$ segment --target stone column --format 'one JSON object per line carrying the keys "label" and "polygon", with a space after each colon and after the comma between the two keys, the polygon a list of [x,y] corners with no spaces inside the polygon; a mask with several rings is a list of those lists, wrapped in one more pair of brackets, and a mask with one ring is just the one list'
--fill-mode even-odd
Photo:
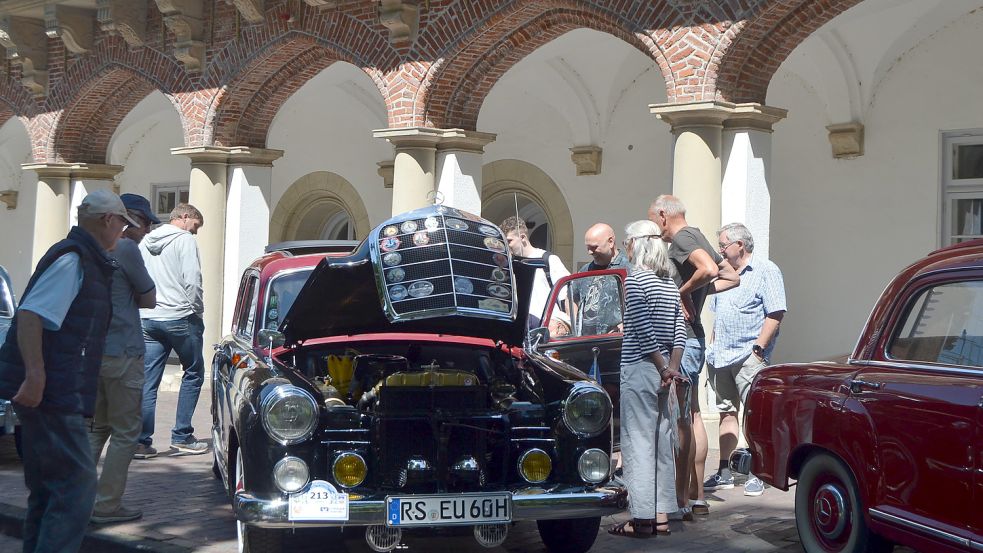
{"label": "stone column", "polygon": [[436,188],[442,199],[442,204],[476,214],[481,214],[483,151],[485,146],[495,140],[495,134],[457,129],[446,130],[437,148],[437,179]]}
{"label": "stone column", "polygon": [[47,250],[54,244],[66,236],[71,226],[77,222],[77,207],[87,190],[107,186],[123,168],[118,166],[59,163],[23,164],[22,169],[35,171],[38,176],[35,210],[33,243],[31,259],[32,271]]}
{"label": "stone column", "polygon": [[723,134],[723,176],[721,190],[721,223],[740,222],[747,226],[754,238],[756,256],[769,258],[770,228],[770,200],[769,181],[771,165],[771,148],[772,126],[786,116],[787,110],[750,103],[736,105],[732,114],[724,123]]}
{"label": "stone column", "polygon": [[373,134],[377,138],[384,138],[392,144],[395,150],[393,184],[392,214],[396,215],[432,204],[436,183],[436,148],[443,134],[443,130],[417,127],[375,130]]}
{"label": "stone column", "polygon": [[689,104],[662,104],[650,106],[650,111],[662,120],[670,124],[674,139],[672,163],[673,167],[672,191],[687,207],[687,221],[693,226],[698,227],[714,244],[714,234],[721,224],[721,149],[723,122],[731,114],[733,105],[719,102],[702,102]]}
{"label": "stone column", "polygon": [[71,178],[71,198],[69,210],[70,226],[77,224],[77,208],[87,194],[97,189],[107,189],[118,194],[119,189],[114,177],[124,170],[122,166],[110,165],[85,165],[73,171]]}
{"label": "stone column", "polygon": [[226,208],[224,281],[225,294],[222,313],[222,324],[223,334],[231,329],[239,281],[244,270],[252,261],[263,255],[270,240],[270,222],[272,211],[272,174],[273,162],[283,156],[283,150],[251,148],[242,148],[229,153],[229,187]]}
{"label": "stone column", "polygon": [[230,148],[207,147],[184,147],[171,149],[172,155],[183,155],[191,160],[189,203],[201,211],[204,221],[197,235],[197,240],[202,270],[204,310],[204,341],[203,352],[206,363],[206,372],[211,370],[212,345],[229,330],[222,326],[223,295],[226,218],[226,205],[228,185],[228,165]]}

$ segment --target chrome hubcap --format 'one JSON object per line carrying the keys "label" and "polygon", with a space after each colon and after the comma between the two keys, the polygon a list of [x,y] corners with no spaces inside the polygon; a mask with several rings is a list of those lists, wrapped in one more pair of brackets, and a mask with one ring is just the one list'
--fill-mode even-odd
{"label": "chrome hubcap", "polygon": [[848,516],[844,491],[832,484],[825,484],[817,490],[813,505],[813,524],[822,537],[829,540],[835,540],[841,537],[847,525]]}

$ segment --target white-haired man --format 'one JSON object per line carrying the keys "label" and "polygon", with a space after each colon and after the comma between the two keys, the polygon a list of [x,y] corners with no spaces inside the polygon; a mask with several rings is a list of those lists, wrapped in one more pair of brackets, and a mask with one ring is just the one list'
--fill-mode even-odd
{"label": "white-haired man", "polygon": [[659,227],[662,240],[670,244],[669,255],[677,271],[676,279],[688,328],[688,334],[681,367],[683,374],[691,380],[689,401],[691,414],[690,425],[680,424],[682,450],[677,467],[677,486],[681,505],[688,494],[692,513],[700,515],[710,514],[701,483],[708,449],[707,437],[700,410],[697,385],[705,360],[705,333],[700,316],[707,295],[737,286],[740,280],[733,268],[719,255],[699,229],[688,224],[684,204],[676,197],[662,194],[650,206],[647,217]]}
{"label": "white-haired man", "polygon": [[[747,397],[750,385],[756,374],[765,367],[774,347],[780,324],[787,309],[783,277],[778,267],[769,260],[753,255],[754,241],[750,232],[742,223],[731,223],[718,230],[719,251],[729,265],[737,271],[741,279],[741,287],[713,296],[708,304],[715,314],[712,339],[707,352],[709,380],[717,398],[716,407],[720,414],[719,438],[721,463],[718,471],[707,480],[705,488],[723,489],[733,487],[733,477],[726,463],[737,444],[738,422],[737,414]],[[763,493],[764,483],[751,474],[744,486],[744,495],[758,496]]]}

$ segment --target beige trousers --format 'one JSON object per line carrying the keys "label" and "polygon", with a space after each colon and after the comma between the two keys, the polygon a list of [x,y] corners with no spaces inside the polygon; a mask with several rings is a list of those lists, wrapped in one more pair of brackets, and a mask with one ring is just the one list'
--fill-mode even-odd
{"label": "beige trousers", "polygon": [[108,439],[104,465],[99,478],[94,510],[98,513],[109,513],[118,509],[126,485],[128,470],[142,426],[141,406],[144,377],[144,357],[122,357],[104,356],[101,366],[95,412],[89,434],[89,442],[97,465]]}

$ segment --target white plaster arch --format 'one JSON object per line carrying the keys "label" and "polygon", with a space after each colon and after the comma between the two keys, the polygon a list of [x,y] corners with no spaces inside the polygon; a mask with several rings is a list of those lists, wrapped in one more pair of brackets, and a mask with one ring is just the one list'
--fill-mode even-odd
{"label": "white plaster arch", "polygon": [[570,268],[573,263],[573,223],[570,211],[566,200],[556,183],[540,168],[530,163],[515,159],[504,159],[485,164],[482,171],[482,204],[487,205],[501,197],[517,194],[527,197],[543,208],[549,222],[553,252]]}
{"label": "white plaster arch", "polygon": [[[383,140],[373,138],[372,131],[387,126],[386,103],[371,78],[359,68],[349,63],[340,61],[332,64],[307,81],[284,102],[273,119],[267,137],[268,148],[283,150],[284,154],[274,165],[272,172],[272,205],[279,205],[283,196],[299,181],[311,173],[329,172],[346,181],[369,217],[358,226],[358,233],[367,233],[371,222],[379,223],[391,215],[391,189],[386,189],[377,171],[379,161],[393,160],[392,147]],[[349,211],[357,221],[360,215],[354,211]],[[275,231],[270,238],[280,236]]]}
{"label": "white plaster arch", "polygon": [[123,170],[115,179],[121,193],[133,193],[146,196],[156,208],[156,199],[152,197],[154,185],[174,185],[185,186],[189,184],[189,168],[187,157],[171,155],[169,149],[184,146],[184,136],[179,115],[172,104],[163,93],[155,90],[137,104],[124,118],[114,132],[107,150],[107,160],[109,164],[122,166]]}
{"label": "white plaster arch", "polygon": [[[370,229],[369,216],[363,201],[352,184],[338,174],[326,171],[315,171],[300,178],[292,184],[279,200],[272,214],[270,224],[270,242],[293,240],[306,237],[310,239],[309,228],[311,215],[318,216],[325,215],[319,227],[323,232],[323,225],[328,223],[331,215],[341,209],[347,212],[354,227],[354,235],[356,239],[364,238]],[[308,236],[298,236],[298,232],[308,232]]]}

